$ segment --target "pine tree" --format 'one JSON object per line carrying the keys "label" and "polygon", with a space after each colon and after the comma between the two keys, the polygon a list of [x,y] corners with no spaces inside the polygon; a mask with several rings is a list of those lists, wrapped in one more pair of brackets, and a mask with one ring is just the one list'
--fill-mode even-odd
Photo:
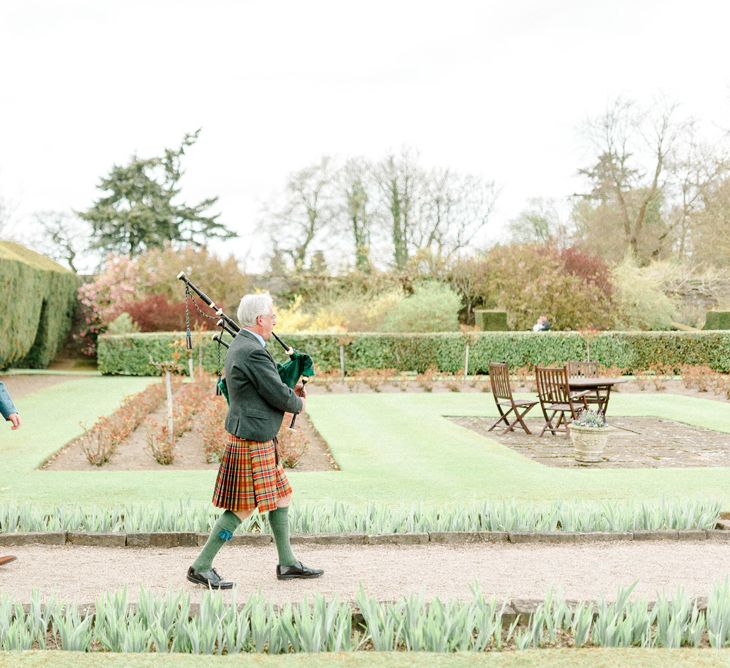
{"label": "pine tree", "polygon": [[211,197],[193,205],[179,201],[181,190],[179,183],[183,173],[181,163],[187,149],[196,142],[201,129],[185,135],[178,149],[165,149],[163,156],[144,159],[133,156],[127,165],[114,165],[107,177],[102,178],[98,188],[105,193],[87,210],[78,214],[92,225],[93,248],[134,257],[149,248],[163,247],[166,242],[203,246],[211,238],[231,238],[237,235],[217,220],[220,214],[209,215],[205,212],[217,202],[218,197]]}

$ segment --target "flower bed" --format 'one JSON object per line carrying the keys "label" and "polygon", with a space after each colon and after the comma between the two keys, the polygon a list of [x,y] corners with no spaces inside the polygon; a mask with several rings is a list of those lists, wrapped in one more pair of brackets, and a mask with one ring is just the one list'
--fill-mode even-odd
{"label": "flower bed", "polygon": [[188,594],[180,592],[160,596],[141,591],[137,605],[128,603],[126,590],[100,595],[93,608],[63,604],[53,599],[43,601],[36,591],[28,609],[6,595],[0,596],[0,650],[61,649],[69,651],[140,652],[203,654],[380,651],[478,652],[550,647],[727,647],[730,643],[730,583],[715,586],[706,602],[690,598],[680,590],[671,599],[660,595],[656,601],[630,600],[633,587],[619,588],[615,601],[569,603],[561,596],[549,591],[544,600],[528,605],[487,598],[475,587],[471,601],[426,600],[421,596],[409,596],[393,602],[381,602],[359,590],[354,609],[350,603],[315,595],[312,600],[278,606],[258,595],[252,595],[241,605],[228,601],[219,593],[207,593],[195,610]]}

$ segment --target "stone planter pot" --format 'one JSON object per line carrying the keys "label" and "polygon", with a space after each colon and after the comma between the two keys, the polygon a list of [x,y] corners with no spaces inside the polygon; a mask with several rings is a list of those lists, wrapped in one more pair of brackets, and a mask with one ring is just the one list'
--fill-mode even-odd
{"label": "stone planter pot", "polygon": [[574,447],[575,459],[581,463],[594,463],[601,462],[603,453],[607,444],[609,432],[607,427],[594,428],[590,427],[583,427],[572,424],[569,427],[570,436]]}

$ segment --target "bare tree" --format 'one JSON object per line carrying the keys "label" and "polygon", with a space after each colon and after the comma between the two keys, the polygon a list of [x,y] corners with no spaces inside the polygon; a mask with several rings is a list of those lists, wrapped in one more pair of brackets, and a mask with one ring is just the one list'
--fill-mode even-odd
{"label": "bare tree", "polygon": [[[639,110],[633,102],[617,99],[603,116],[588,123],[588,135],[597,153],[596,161],[592,167],[578,171],[593,183],[593,190],[587,197],[602,204],[615,207],[626,250],[637,259],[642,259],[639,247],[651,209],[660,207],[668,175],[670,157],[686,127],[685,123],[675,121],[676,105],[664,104],[658,107],[658,111],[647,112]],[[656,248],[651,248],[648,255],[655,255]]]}
{"label": "bare tree", "polygon": [[417,205],[424,188],[425,176],[417,161],[418,157],[417,152],[404,148],[399,155],[390,154],[375,167],[374,176],[379,191],[379,211],[381,219],[390,230],[393,252],[394,268],[402,270],[407,265]]}
{"label": "bare tree", "polygon": [[528,207],[509,223],[509,234],[510,240],[519,243],[526,243],[553,244],[560,248],[566,248],[570,242],[570,231],[568,225],[562,218],[554,200],[541,198],[529,198]]}
{"label": "bare tree", "polygon": [[78,273],[80,257],[88,251],[91,230],[89,225],[71,213],[63,211],[44,211],[35,213],[34,218],[39,230],[39,234],[33,244],[39,251],[60,262],[65,262],[73,272]]}
{"label": "bare tree", "polygon": [[496,198],[496,190],[493,182],[485,181],[477,176],[460,174],[448,169],[432,169],[425,177],[425,186],[422,192],[422,199],[419,203],[418,212],[410,234],[409,243],[413,249],[428,249],[437,257],[447,260],[471,243],[485,227],[493,209]]}
{"label": "bare tree", "polygon": [[334,197],[335,178],[331,160],[328,156],[323,156],[319,162],[290,175],[283,197],[283,202],[274,211],[268,212],[275,227],[270,231],[277,251],[290,259],[295,269],[300,270],[304,268],[316,239],[322,239],[332,223],[335,214]]}
{"label": "bare tree", "polygon": [[371,268],[370,254],[373,217],[372,208],[371,178],[372,170],[371,166],[363,158],[354,158],[347,161],[339,173],[339,188],[342,203],[339,216],[345,220],[343,226],[351,237],[354,246],[355,258],[355,266],[359,271],[368,272]]}
{"label": "bare tree", "polygon": [[398,269],[404,269],[413,254],[426,252],[437,261],[448,259],[467,246],[486,225],[496,198],[495,185],[476,176],[461,174],[449,169],[423,169],[419,163],[417,153],[405,148],[399,155],[391,154],[375,167],[374,176],[379,196],[378,205],[380,219],[389,230],[392,244],[394,265]]}
{"label": "bare tree", "polygon": [[705,222],[708,217],[700,215],[715,206],[717,195],[723,182],[730,173],[730,156],[724,142],[709,143],[698,139],[696,128],[692,125],[687,141],[678,152],[671,166],[674,177],[674,204],[668,215],[671,230],[676,240],[676,252],[679,258],[688,258],[693,254],[692,241],[692,232],[701,217]]}

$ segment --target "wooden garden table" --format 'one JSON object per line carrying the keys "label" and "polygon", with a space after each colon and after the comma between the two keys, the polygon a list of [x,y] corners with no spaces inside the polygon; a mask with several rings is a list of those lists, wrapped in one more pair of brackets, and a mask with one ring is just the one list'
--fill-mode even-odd
{"label": "wooden garden table", "polygon": [[571,391],[577,391],[590,390],[595,392],[595,397],[590,397],[589,401],[598,405],[598,410],[605,416],[610,396],[612,386],[629,381],[624,377],[607,377],[597,376],[593,377],[579,376],[570,376],[568,382]]}

